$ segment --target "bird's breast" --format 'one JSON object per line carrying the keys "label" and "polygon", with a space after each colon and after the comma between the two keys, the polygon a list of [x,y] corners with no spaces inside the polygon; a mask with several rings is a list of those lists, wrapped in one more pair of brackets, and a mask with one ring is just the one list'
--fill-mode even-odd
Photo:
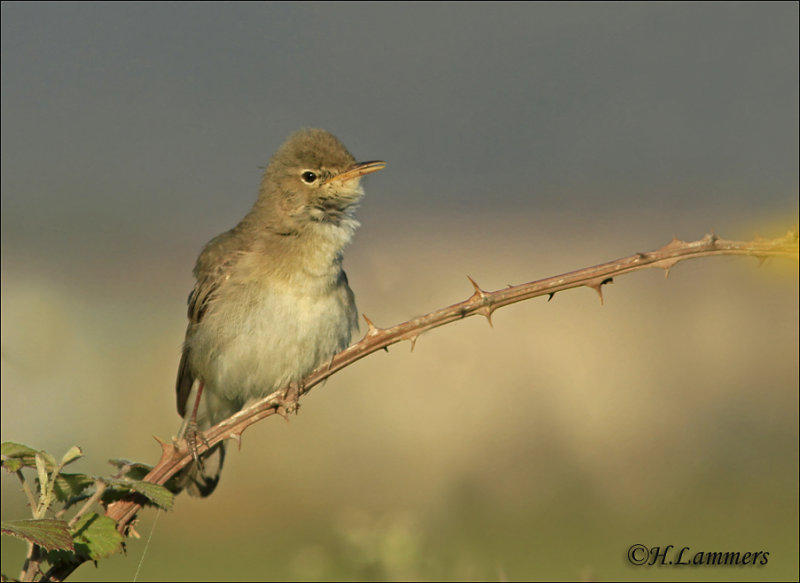
{"label": "bird's breast", "polygon": [[232,278],[225,283],[189,341],[193,368],[205,384],[206,390],[226,399],[238,408],[249,399],[264,396],[302,378],[349,344],[352,332],[357,325],[355,302],[343,274],[334,280],[321,282],[318,278],[296,279],[290,283],[280,280],[269,282],[251,278],[246,283]]}

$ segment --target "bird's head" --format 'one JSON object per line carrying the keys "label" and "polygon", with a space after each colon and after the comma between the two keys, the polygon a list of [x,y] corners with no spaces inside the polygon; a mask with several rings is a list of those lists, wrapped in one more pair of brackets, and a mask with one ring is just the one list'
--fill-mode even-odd
{"label": "bird's head", "polygon": [[356,227],[353,214],[364,193],[360,183],[361,176],[383,169],[386,163],[381,161],[358,162],[335,136],[323,129],[303,129],[290,136],[273,156],[265,172],[261,188],[261,198],[268,199],[272,208],[294,222],[306,222],[330,224],[339,227]]}

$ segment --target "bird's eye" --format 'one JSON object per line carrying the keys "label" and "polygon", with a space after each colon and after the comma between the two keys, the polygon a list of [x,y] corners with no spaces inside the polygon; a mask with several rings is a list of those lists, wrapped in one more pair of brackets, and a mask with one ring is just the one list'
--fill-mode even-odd
{"label": "bird's eye", "polygon": [[304,171],[301,175],[302,180],[307,183],[310,184],[316,181],[318,177],[317,174],[311,171]]}

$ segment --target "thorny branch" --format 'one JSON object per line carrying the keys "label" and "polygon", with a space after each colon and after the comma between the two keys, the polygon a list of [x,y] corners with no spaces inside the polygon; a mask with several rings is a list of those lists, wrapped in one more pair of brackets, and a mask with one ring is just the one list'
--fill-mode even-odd
{"label": "thorny branch", "polygon": [[[312,388],[333,374],[372,353],[405,340],[414,344],[421,333],[473,315],[485,316],[491,325],[491,316],[496,309],[520,301],[541,296],[553,297],[558,292],[579,287],[588,287],[597,291],[602,303],[602,286],[620,275],[651,267],[665,269],[665,276],[676,263],[689,259],[722,255],[742,255],[755,257],[762,261],[777,256],[798,260],[798,232],[790,231],[783,237],[772,239],[757,238],[748,242],[726,240],[710,234],[697,241],[687,242],[675,239],[660,249],[649,252],[642,252],[606,263],[535,281],[492,291],[484,291],[469,277],[475,292],[465,300],[389,328],[378,328],[364,315],[369,330],[361,340],[334,356],[331,361],[319,367],[305,378],[301,385],[278,391],[258,401],[206,431],[198,443],[198,453],[202,453],[220,441],[231,438],[240,439],[245,428],[276,413],[285,416],[296,409],[298,399]],[[146,477],[146,481],[162,484],[193,460],[184,439],[171,443],[160,442],[162,449],[161,460]],[[132,496],[109,505],[106,515],[117,521],[119,530],[127,532],[143,502],[140,498]],[[62,580],[74,569],[54,569],[46,576],[50,580]]]}

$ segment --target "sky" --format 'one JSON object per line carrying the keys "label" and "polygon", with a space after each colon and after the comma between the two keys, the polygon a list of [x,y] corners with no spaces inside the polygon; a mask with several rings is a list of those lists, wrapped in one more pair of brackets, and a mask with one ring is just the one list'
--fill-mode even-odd
{"label": "sky", "polygon": [[69,266],[77,258],[65,257],[74,244],[90,254],[124,252],[127,242],[164,247],[197,231],[197,241],[237,220],[253,201],[261,168],[286,136],[300,127],[324,127],[340,137],[359,159],[387,159],[380,198],[370,204],[416,214],[484,208],[596,210],[636,205],[678,214],[700,206],[715,214],[796,208],[798,144],[797,7],[794,3],[672,4],[548,4],[148,3],[11,3],[3,3],[2,74],[2,230],[4,254],[19,250]]}
{"label": "sky", "polygon": [[[322,127],[336,134],[359,160],[386,160],[387,168],[366,178],[359,230],[344,262],[361,311],[384,327],[462,299],[471,293],[467,273],[488,290],[560,273],[712,232],[733,239],[780,236],[798,223],[798,3],[153,3],[2,2],[1,45],[2,437],[58,451],[76,442],[88,445],[90,470],[102,474],[107,457],[154,458],[150,435],[169,436],[177,427],[173,390],[194,260],[205,242],[236,224],[254,202],[264,165],[287,136],[301,127]],[[797,577],[797,267],[763,267],[729,258],[679,266],[666,284],[659,273],[618,279],[601,307],[586,289],[544,304],[512,306],[494,314],[494,329],[468,321],[424,336],[410,356],[404,348],[348,368],[311,396],[301,415],[284,429],[260,428],[240,455],[232,455],[218,493],[200,506],[186,502],[160,526],[164,556],[149,577],[203,578],[166,542],[204,534],[208,520],[243,529],[233,517],[258,516],[277,553],[290,558],[274,578],[645,578],[659,574],[622,570],[615,557],[639,534],[678,533],[690,521],[692,540],[715,544],[784,546],[794,558],[762,573],[766,578]],[[284,533],[257,509],[236,507],[262,491],[247,481],[255,461],[272,460],[279,471],[258,478],[283,497],[279,515],[299,525]],[[206,576],[263,578],[263,572],[240,573],[248,543],[232,536],[228,555]],[[755,497],[766,501],[762,515],[739,520],[725,511]],[[578,540],[595,554],[570,563],[556,545]],[[363,540],[398,544],[408,552],[386,555]],[[3,516],[19,502],[3,478]],[[652,467],[630,462],[651,455],[665,461]],[[191,548],[212,553],[218,541],[207,539]],[[503,542],[478,561],[496,531]],[[458,522],[478,504],[474,525]],[[305,524],[326,536],[308,542]],[[497,398],[483,402],[487,385]],[[758,482],[745,468],[770,479]]]}

